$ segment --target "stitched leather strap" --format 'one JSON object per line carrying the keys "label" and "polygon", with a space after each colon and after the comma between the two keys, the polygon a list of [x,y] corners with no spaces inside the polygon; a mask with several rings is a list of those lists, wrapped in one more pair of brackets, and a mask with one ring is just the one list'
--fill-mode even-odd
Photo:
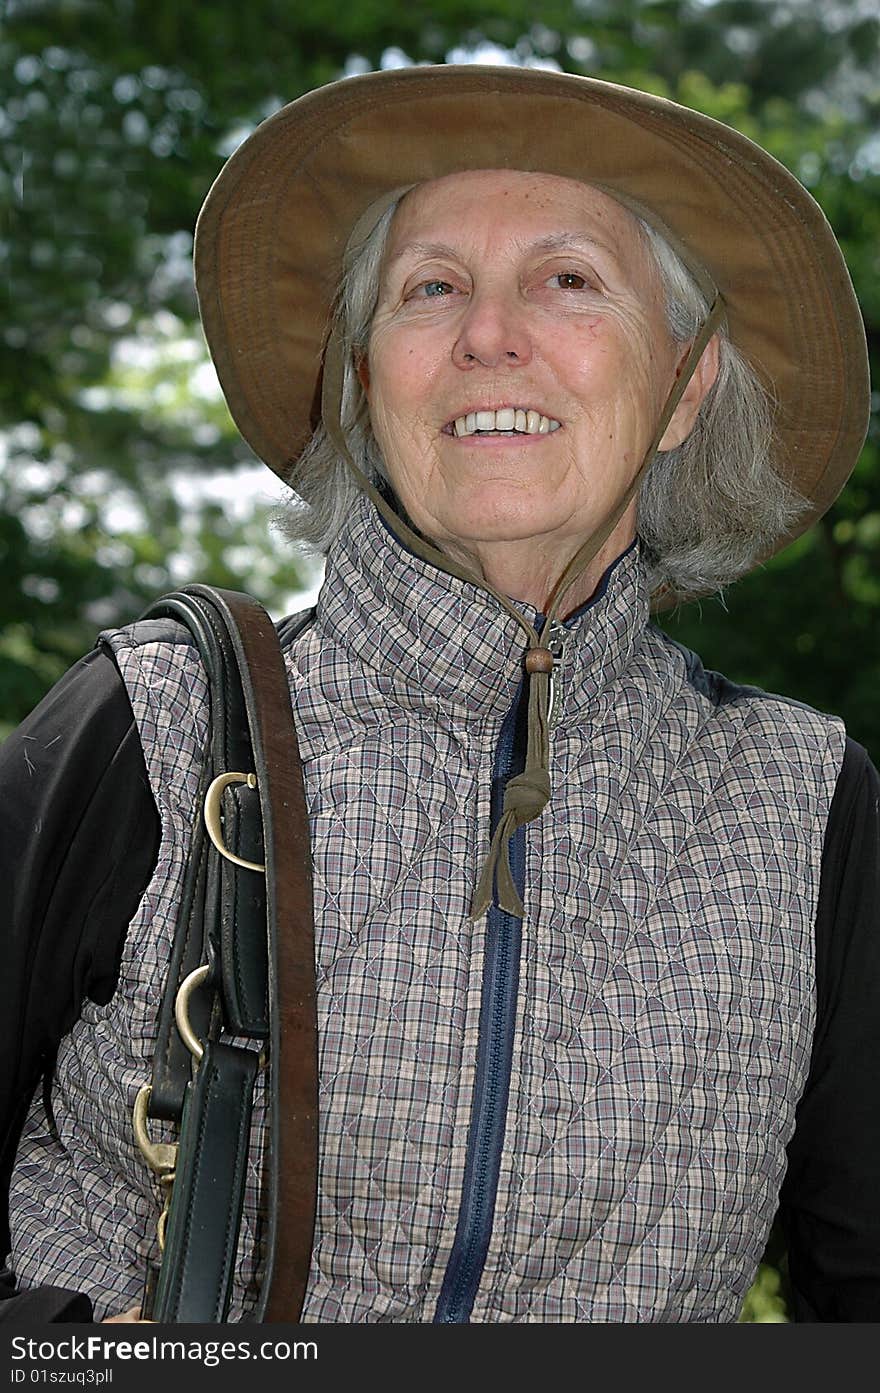
{"label": "stitched leather strap", "polygon": [[[226,1172],[227,1186],[215,1184],[214,1229],[225,1236],[222,1251],[187,1225],[188,1212],[203,1214],[202,1184],[233,1133],[245,1135],[253,1087],[243,1094],[235,1065],[208,1048],[192,1084],[190,1054],[182,1050],[172,1018],[179,982],[199,961],[209,965],[208,991],[195,994],[196,1035],[230,1033],[269,1041],[268,1126],[263,1193],[266,1221],[265,1259],[260,1296],[250,1319],[294,1322],[299,1316],[309,1271],[317,1187],[317,1059],[310,847],[301,771],[286,674],[276,632],[268,615],[250,596],[194,585],[159,600],[148,613],[183,622],[195,638],[208,676],[211,711],[210,747],[203,768],[201,794],[216,774],[233,770],[256,773],[259,795],[241,785],[225,790],[223,815],[226,844],[251,860],[265,860],[266,876],[232,865],[208,844],[199,816],[194,828],[183,902],[161,1016],[150,1113],[173,1121],[187,1099],[166,1244],[152,1315],[159,1320],[185,1320],[184,1310],[223,1312],[197,1319],[223,1320],[228,1304],[227,1246],[234,1252],[241,1212],[242,1167]],[[228,1096],[219,1102],[207,1087],[206,1068],[222,1096],[229,1078]]]}
{"label": "stitched leather strap", "polygon": [[[288,683],[275,631],[267,614],[251,597],[219,592],[235,627],[233,634],[251,730],[254,762],[261,798],[266,875],[270,1021],[269,1131],[265,1183],[268,1224],[265,1276],[254,1316],[257,1320],[291,1322],[299,1318],[309,1272],[317,1192],[317,1041],[313,912],[309,828],[302,787],[301,766],[292,721]],[[188,593],[202,594],[204,587],[192,587]]]}
{"label": "stitched leather strap", "polygon": [[[151,1080],[150,1117],[180,1123],[186,1087],[191,1077],[192,1057],[177,1032],[174,1019],[174,1006],[180,984],[198,965],[214,960],[219,950],[223,912],[222,896],[236,893],[207,837],[202,814],[205,793],[216,773],[232,768],[253,767],[245,704],[230,639],[212,604],[178,591],[158,599],[150,609],[148,623],[155,627],[164,620],[173,638],[183,626],[196,644],[208,679],[208,738],[202,766],[169,971],[159,1013],[158,1032]],[[210,991],[202,990],[192,998],[191,1017],[196,1034],[203,1039],[208,1029],[212,999]],[[262,940],[265,909],[261,898],[253,907]],[[265,892],[259,876],[258,897]]]}
{"label": "stitched leather strap", "polygon": [[258,1060],[256,1052],[209,1041],[199,1068],[187,1094],[181,1128],[179,1156],[165,1250],[154,1301],[153,1318],[165,1322],[217,1323],[225,1321],[229,1307],[243,1201],[249,1146],[252,1095]]}

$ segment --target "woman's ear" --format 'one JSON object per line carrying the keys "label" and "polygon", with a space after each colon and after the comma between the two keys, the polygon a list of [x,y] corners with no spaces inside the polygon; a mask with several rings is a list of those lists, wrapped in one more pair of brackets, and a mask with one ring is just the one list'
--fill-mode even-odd
{"label": "woman's ear", "polygon": [[[704,400],[717,378],[719,367],[719,336],[715,333],[708,343],[680,399],[657,448],[661,451],[668,451],[683,443],[691,430]],[[684,352],[678,366],[680,372],[690,350],[688,346]]]}

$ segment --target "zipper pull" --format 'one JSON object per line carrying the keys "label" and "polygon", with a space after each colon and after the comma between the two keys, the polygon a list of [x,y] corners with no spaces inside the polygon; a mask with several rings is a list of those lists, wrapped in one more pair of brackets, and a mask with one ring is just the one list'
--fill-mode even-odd
{"label": "zipper pull", "polygon": [[558,712],[561,693],[561,665],[569,632],[560,621],[554,620],[545,634],[542,630],[541,637],[542,645],[552,654],[554,662],[549,677],[548,729],[552,729]]}

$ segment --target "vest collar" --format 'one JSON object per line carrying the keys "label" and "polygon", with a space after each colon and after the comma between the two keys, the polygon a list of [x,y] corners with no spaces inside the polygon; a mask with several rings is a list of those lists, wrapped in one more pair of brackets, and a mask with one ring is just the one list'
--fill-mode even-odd
{"label": "vest collar", "polygon": [[[505,715],[519,689],[523,674],[525,632],[488,591],[451,575],[412,553],[392,532],[368,497],[359,497],[347,523],[330,552],[317,607],[317,625],[323,638],[339,644],[376,676],[388,693],[406,707],[456,710],[463,716]],[[636,542],[608,567],[592,599],[565,621],[565,654],[560,673],[560,699],[556,719],[571,719],[592,705],[600,691],[623,672],[642,640],[649,614],[648,592]],[[518,611],[539,628],[543,619],[535,609],[514,599]]]}

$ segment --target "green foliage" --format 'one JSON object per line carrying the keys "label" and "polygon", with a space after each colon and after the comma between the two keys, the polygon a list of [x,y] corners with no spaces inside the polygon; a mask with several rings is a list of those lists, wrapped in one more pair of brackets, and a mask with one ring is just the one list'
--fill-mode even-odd
{"label": "green foliage", "polygon": [[791,1296],[785,1239],[778,1219],[772,1227],[763,1257],[754,1281],[745,1298],[739,1314],[739,1323],[788,1323],[791,1318]]}
{"label": "green foliage", "polygon": [[739,1318],[740,1323],[786,1323],[789,1319],[786,1302],[782,1289],[782,1280],[778,1269],[766,1263],[761,1263],[755,1281],[746,1296]]}
{"label": "green foliage", "polygon": [[[878,51],[878,20],[797,0],[549,0],[538,23],[524,0],[486,0],[477,12],[463,0],[369,1],[345,8],[322,0],[192,3],[164,0],[10,0],[0,38],[0,260],[0,625],[0,720],[16,721],[102,624],[131,618],[156,590],[189,576],[255,589],[277,610],[297,587],[297,566],[273,540],[265,520],[213,501],[202,479],[240,476],[243,495],[252,489],[252,458],[233,430],[223,404],[196,384],[203,367],[189,264],[193,225],[205,191],[239,138],[284,101],[339,74],[402,61],[441,61],[494,46],[521,62],[550,64],[642,85],[691,103],[759,139],[812,187],[841,235],[865,308],[874,352],[880,315],[878,162],[874,70]],[[876,552],[880,503],[875,440],[857,480],[811,545],[731,592],[727,612],[715,602],[668,622],[675,633],[738,678],[770,686],[846,714],[856,734],[876,750],[880,739],[868,694],[875,681]],[[137,344],[151,346],[152,356],[130,356]]]}

